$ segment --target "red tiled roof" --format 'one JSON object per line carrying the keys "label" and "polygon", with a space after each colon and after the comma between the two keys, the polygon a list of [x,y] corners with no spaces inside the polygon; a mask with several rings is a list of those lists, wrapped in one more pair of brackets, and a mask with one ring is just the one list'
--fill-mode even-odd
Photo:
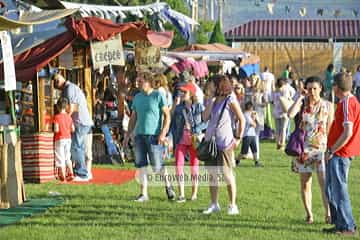
{"label": "red tiled roof", "polygon": [[254,20],[234,28],[224,33],[227,39],[256,38],[321,38],[325,39],[332,38],[358,38],[360,35],[360,20]]}

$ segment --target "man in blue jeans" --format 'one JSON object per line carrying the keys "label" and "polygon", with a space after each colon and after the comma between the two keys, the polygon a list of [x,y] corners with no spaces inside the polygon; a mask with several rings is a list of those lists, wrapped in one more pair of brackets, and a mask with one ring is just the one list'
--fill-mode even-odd
{"label": "man in blue jeans", "polygon": [[171,187],[163,161],[164,153],[164,145],[170,124],[170,111],[168,105],[167,107],[165,96],[153,88],[152,84],[153,80],[151,73],[138,73],[137,80],[142,91],[136,94],[133,100],[132,107],[132,112],[128,127],[128,131],[125,136],[123,146],[128,146],[128,142],[131,134],[135,129],[135,167],[139,169],[139,178],[141,189],[141,194],[134,200],[138,202],[143,202],[149,199],[147,190],[148,184],[148,177],[146,169],[147,165],[150,163],[154,172],[160,174],[165,181],[167,197],[171,200],[175,200],[175,193]]}
{"label": "man in blue jeans", "polygon": [[70,106],[69,113],[71,116],[75,126],[75,131],[72,135],[71,152],[71,157],[73,162],[75,162],[75,166],[74,170],[75,176],[74,181],[88,181],[89,179],[88,173],[85,161],[85,139],[90,130],[92,125],[93,125],[91,117],[88,110],[86,98],[82,90],[78,86],[71,82],[66,80],[61,74],[55,74],[52,78],[54,81],[54,87],[57,89],[62,91],[61,96],[66,98],[69,100]]}
{"label": "man in blue jeans", "polygon": [[328,148],[326,154],[326,184],[325,189],[329,202],[332,224],[336,225],[332,228],[322,230],[327,233],[332,233],[340,235],[348,235],[352,236],[356,234],[356,227],[352,213],[351,204],[347,186],[349,170],[352,158],[360,154],[360,148],[358,144],[360,140],[360,104],[355,96],[351,94],[352,84],[352,78],[350,74],[346,73],[340,73],[334,76],[333,90],[335,94],[339,99],[336,109],[335,118],[328,135]]}

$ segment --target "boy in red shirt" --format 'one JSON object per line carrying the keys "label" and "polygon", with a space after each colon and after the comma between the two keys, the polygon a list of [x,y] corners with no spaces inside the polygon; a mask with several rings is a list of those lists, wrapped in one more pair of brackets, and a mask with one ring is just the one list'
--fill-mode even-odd
{"label": "boy in red shirt", "polygon": [[66,168],[68,170],[68,174],[66,180],[71,181],[74,177],[73,172],[72,163],[70,159],[71,155],[70,148],[71,150],[71,133],[75,130],[73,122],[71,116],[67,112],[68,106],[69,108],[69,103],[67,99],[62,97],[58,100],[57,104],[57,108],[59,113],[55,115],[54,120],[54,126],[55,138],[54,136],[55,144],[55,153],[56,167],[58,170],[58,176],[61,181],[65,181],[66,172]]}
{"label": "boy in red shirt", "polygon": [[339,235],[356,235],[356,227],[352,213],[351,204],[347,186],[349,169],[353,157],[360,155],[359,140],[360,142],[360,104],[355,96],[351,94],[352,84],[352,79],[351,74],[345,73],[338,73],[334,78],[333,90],[335,94],[339,99],[336,109],[334,121],[328,135],[328,149],[326,153],[326,186],[325,190],[328,198],[332,221],[335,226],[329,229],[324,229],[324,232],[331,233],[335,233]]}

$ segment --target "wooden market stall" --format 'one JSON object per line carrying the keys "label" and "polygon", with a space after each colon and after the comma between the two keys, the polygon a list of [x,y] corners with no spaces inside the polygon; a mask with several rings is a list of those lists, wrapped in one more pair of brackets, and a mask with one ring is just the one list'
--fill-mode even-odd
{"label": "wooden market stall", "polygon": [[22,152],[24,180],[31,182],[41,183],[54,179],[54,153],[53,132],[51,120],[54,113],[54,105],[60,93],[55,91],[51,79],[54,68],[59,70],[67,79],[79,85],[84,91],[88,101],[88,106],[90,110],[93,108],[94,100],[94,89],[96,86],[93,82],[94,68],[90,48],[91,42],[98,42],[107,41],[120,34],[122,42],[133,41],[148,41],[152,44],[163,47],[168,47],[171,43],[173,32],[156,33],[152,31],[143,23],[137,23],[115,24],[110,21],[95,17],[77,19],[69,18],[65,21],[65,25],[68,31],[46,41],[18,55],[14,58],[17,77],[18,80],[28,84],[21,90],[22,94],[21,102],[22,110],[22,114],[20,118],[21,126]]}
{"label": "wooden market stall", "polygon": [[[3,59],[1,74],[1,81],[4,85],[4,89],[0,89],[0,163],[0,208],[7,208],[14,207],[21,204],[26,200],[23,176],[21,149],[21,142],[19,138],[20,133],[16,119],[15,110],[15,99],[16,95],[14,91],[16,88],[16,75],[14,69],[13,56],[11,42],[11,38],[8,30],[48,22],[45,18],[39,19],[30,14],[28,16],[33,20],[29,21],[25,17],[19,21],[0,16],[0,35]],[[73,10],[71,11],[59,11],[54,14],[50,11],[48,12],[51,16],[51,21],[61,18],[74,12]],[[6,72],[3,72],[4,68]]]}

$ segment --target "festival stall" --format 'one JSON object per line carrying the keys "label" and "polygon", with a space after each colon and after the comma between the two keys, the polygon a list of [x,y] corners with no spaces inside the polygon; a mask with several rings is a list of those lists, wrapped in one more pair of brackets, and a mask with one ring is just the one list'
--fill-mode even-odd
{"label": "festival stall", "polygon": [[[11,37],[8,31],[12,29],[16,29],[22,27],[28,27],[34,24],[40,24],[45,23],[49,20],[44,15],[38,16],[32,15],[28,15],[17,21],[0,15],[0,38],[3,62],[2,65],[0,95],[0,208],[7,208],[16,206],[23,203],[26,198],[23,180],[23,175],[21,159],[21,142],[19,138],[20,133],[16,117],[15,100],[16,78],[11,40]],[[51,19],[55,20],[74,12],[74,10],[58,11],[56,13],[52,11],[46,11],[52,16]]]}
{"label": "festival stall", "polygon": [[167,57],[173,58],[178,60],[177,62],[171,65],[171,69],[177,73],[187,69],[192,69],[196,78],[197,76],[201,77],[208,72],[207,67],[215,66],[221,69],[221,72],[226,73],[231,73],[232,68],[237,65],[233,62],[238,62],[239,58],[242,58],[241,65],[245,72],[249,75],[253,73],[259,73],[260,69],[259,68],[260,60],[258,56],[236,49],[227,46],[219,43],[213,44],[194,44],[190,45],[180,48],[174,50],[166,53]]}
{"label": "festival stall", "polygon": [[173,36],[173,32],[154,32],[148,29],[144,23],[115,24],[108,20],[101,19],[96,17],[90,17],[77,20],[69,17],[65,22],[67,31],[36,46],[29,49],[14,57],[17,79],[20,81],[28,83],[27,90],[23,88],[22,92],[27,94],[32,101],[32,106],[27,109],[23,109],[23,113],[21,117],[21,121],[24,126],[22,133],[22,152],[24,172],[24,179],[28,181],[40,183],[54,179],[54,173],[53,136],[51,122],[56,95],[50,77],[53,68],[57,68],[68,79],[76,83],[83,89],[86,94],[90,110],[94,103],[94,88],[92,78],[93,69],[100,66],[94,66],[95,59],[90,49],[95,46],[95,42],[103,43],[103,52],[99,51],[98,60],[105,60],[106,64],[111,64],[111,58],[123,58],[122,51],[115,50],[111,50],[104,48],[112,38],[117,37],[117,41],[123,42],[132,41],[145,41],[157,47],[169,47]]}

